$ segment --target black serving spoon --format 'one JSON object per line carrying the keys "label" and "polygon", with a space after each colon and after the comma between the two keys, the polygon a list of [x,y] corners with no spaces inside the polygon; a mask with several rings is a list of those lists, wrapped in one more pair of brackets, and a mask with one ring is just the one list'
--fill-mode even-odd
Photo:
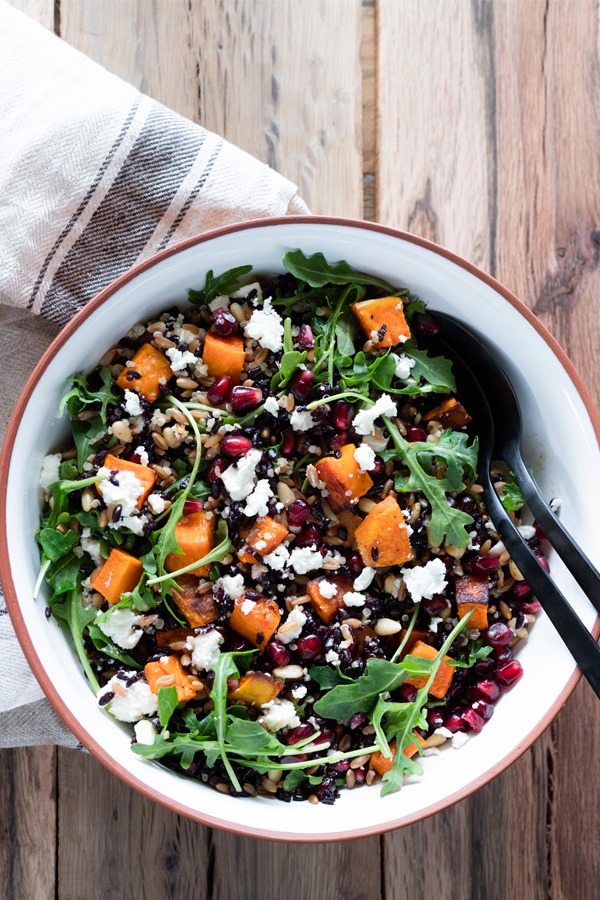
{"label": "black serving spoon", "polygon": [[479,438],[479,479],[488,511],[501,540],[595,692],[600,698],[600,648],[548,574],[533,550],[524,539],[502,505],[491,479],[490,469],[493,461],[504,460],[514,472],[530,510],[549,541],[597,610],[600,611],[600,574],[562,525],[544,499],[539,488],[524,463],[521,451],[522,419],[519,403],[509,378],[481,337],[472,332],[456,319],[435,311],[441,329],[436,341],[441,344],[444,354],[453,359],[461,397],[474,421],[474,430]]}

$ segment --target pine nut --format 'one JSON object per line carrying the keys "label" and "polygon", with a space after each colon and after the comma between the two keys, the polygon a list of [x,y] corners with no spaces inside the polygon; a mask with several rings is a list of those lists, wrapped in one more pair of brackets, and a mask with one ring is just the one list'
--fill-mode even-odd
{"label": "pine nut", "polygon": [[361,511],[368,514],[376,505],[375,501],[366,497],[364,497],[359,500],[358,506]]}
{"label": "pine nut", "polygon": [[380,636],[386,636],[396,634],[402,630],[402,626],[400,622],[387,618],[381,618],[376,623],[373,630]]}
{"label": "pine nut", "polygon": [[198,382],[191,378],[185,377],[181,377],[176,380],[177,386],[186,391],[193,391],[198,388]]}
{"label": "pine nut", "polygon": [[288,665],[273,669],[272,673],[274,677],[284,680],[296,680],[303,678],[304,672],[303,668],[298,665]]}
{"label": "pine nut", "polygon": [[279,501],[286,507],[290,505],[296,500],[296,496],[292,490],[288,485],[281,481],[279,481],[277,485],[277,493]]}
{"label": "pine nut", "polygon": [[89,512],[92,508],[92,504],[94,499],[95,499],[93,491],[89,489],[84,490],[81,497],[81,504],[83,512]]}
{"label": "pine nut", "polygon": [[247,321],[248,315],[247,317],[246,312],[242,306],[238,302],[234,302],[229,305],[229,310],[234,316],[240,324],[242,324]]}
{"label": "pine nut", "polygon": [[523,581],[524,579],[522,574],[512,559],[508,563],[510,573],[515,580],[516,581]]}
{"label": "pine nut", "polygon": [[119,420],[112,424],[112,433],[119,441],[126,444],[132,442],[132,433],[129,424],[123,420]]}

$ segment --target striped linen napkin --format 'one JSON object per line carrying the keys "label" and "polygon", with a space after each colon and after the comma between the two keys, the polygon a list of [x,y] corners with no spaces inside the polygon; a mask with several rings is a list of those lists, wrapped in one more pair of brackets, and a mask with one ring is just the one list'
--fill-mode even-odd
{"label": "striped linen napkin", "polygon": [[[0,0],[0,304],[21,307],[57,325],[64,325],[87,301],[124,271],[158,251],[195,234],[246,219],[308,212],[294,185],[245,152],[135,90]],[[0,672],[0,747],[54,743],[75,747],[76,741],[50,709],[19,648],[0,593],[0,647],[3,658],[13,661]],[[0,436],[4,431],[14,391],[23,384],[35,360],[22,353],[14,360],[14,343],[41,330],[28,314],[0,306],[0,383],[10,390],[0,390]]]}

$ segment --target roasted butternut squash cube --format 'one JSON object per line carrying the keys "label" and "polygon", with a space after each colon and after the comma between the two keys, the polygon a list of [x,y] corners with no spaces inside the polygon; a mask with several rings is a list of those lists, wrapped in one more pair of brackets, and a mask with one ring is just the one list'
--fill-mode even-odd
{"label": "roasted butternut squash cube", "polygon": [[144,668],[145,677],[153,693],[157,695],[160,688],[173,686],[177,689],[178,702],[188,701],[195,697],[196,691],[190,684],[190,676],[184,671],[178,655],[173,654],[146,664]]}
{"label": "roasted butternut squash cube", "polygon": [[132,592],[139,582],[143,572],[143,566],[140,560],[130,554],[119,549],[113,548],[109,556],[91,582],[91,587],[100,594],[110,603],[116,603],[120,601],[122,594]]}
{"label": "roasted butternut squash cube", "polygon": [[188,638],[195,635],[194,629],[179,627],[178,628],[157,630],[155,636],[157,646],[161,649],[168,648],[181,649],[181,646],[173,647],[174,644],[180,645],[185,643]]}
{"label": "roasted butternut squash cube", "polygon": [[[203,511],[182,515],[176,526],[175,531],[176,540],[183,553],[179,554],[174,552],[168,554],[165,561],[166,571],[173,572],[192,564],[207,555],[214,548],[214,535],[216,520],[214,513],[209,514]],[[208,563],[190,571],[197,576],[205,577],[209,575],[211,565]]]}
{"label": "roasted butternut squash cube", "polygon": [[[427,640],[431,633],[417,628],[413,628],[400,656],[400,660],[412,652],[412,648],[419,642],[427,643]],[[401,643],[406,633],[406,629],[403,629],[400,633],[400,638],[399,643]]]}
{"label": "roasted butternut squash cube", "polygon": [[260,558],[269,554],[284,540],[288,533],[284,525],[269,516],[258,520],[245,536],[245,545],[237,552],[241,562],[252,564],[256,563]]}
{"label": "roasted butternut squash cube", "polygon": [[166,356],[150,343],[145,343],[136,353],[131,361],[133,365],[125,367],[115,382],[124,390],[135,391],[151,404],[160,396],[160,388],[162,384],[167,384],[174,375]]}
{"label": "roasted butternut squash cube", "polygon": [[259,672],[249,672],[242,676],[237,687],[228,693],[228,700],[232,702],[236,701],[240,701],[246,704],[259,707],[274,700],[283,688],[282,682],[265,673]]}
{"label": "roasted butternut squash cube", "polygon": [[356,530],[355,537],[360,555],[365,565],[372,567],[383,567],[395,565],[401,565],[414,558],[405,521],[401,510],[395,498],[391,494],[374,506]]}
{"label": "roasted butternut squash cube", "polygon": [[454,398],[448,398],[434,408],[430,410],[422,416],[423,421],[427,422],[434,421],[439,421],[444,427],[455,430],[462,428],[472,422],[472,418],[468,413],[461,403]]}
{"label": "roasted butternut squash cube", "polygon": [[[180,576],[177,581],[178,588],[174,588],[172,593],[174,601],[183,614],[190,625],[194,628],[203,627],[217,620],[219,616],[219,611],[211,591],[203,594],[200,590],[201,580],[192,574]],[[209,582],[202,582],[208,585]]]}
{"label": "roasted butternut squash cube", "polygon": [[[143,487],[143,492],[139,497],[136,503],[136,507],[140,509],[151,492],[156,480],[156,473],[149,467],[114,456],[108,453],[104,463],[104,467],[112,471],[117,470],[118,472],[127,471],[132,473],[136,477]],[[100,494],[99,482],[96,487]]]}
{"label": "roasted butternut squash cube", "polygon": [[322,458],[315,464],[320,479],[325,485],[328,492],[328,500],[332,508],[336,512],[345,508],[349,508],[356,504],[360,498],[366,494],[373,485],[373,481],[367,472],[362,471],[354,455],[356,448],[355,444],[346,444],[341,449],[339,457],[329,456]]}
{"label": "roasted butternut squash cube", "polygon": [[[327,625],[332,621],[338,609],[344,605],[343,598],[344,594],[353,590],[352,581],[348,576],[338,575],[322,576],[312,580],[306,585],[306,591],[311,599],[311,607]],[[335,593],[331,593],[330,584],[335,588]],[[321,586],[326,581],[327,589]]]}
{"label": "roasted butternut squash cube", "polygon": [[[393,765],[396,754],[396,741],[392,740],[389,745],[392,753],[391,757],[386,757],[379,751],[372,753],[370,759],[369,768],[374,770],[382,776],[387,772],[391,770]],[[404,755],[410,758],[414,756],[418,751],[417,743],[413,742],[406,747],[403,751]],[[417,733],[413,731],[414,739],[423,745],[425,740]]]}
{"label": "roasted butternut squash cube", "polygon": [[377,638],[377,634],[371,626],[365,624],[361,625],[352,628],[355,637],[358,642],[361,652],[366,638]]}
{"label": "roasted butternut squash cube", "polygon": [[217,333],[209,332],[206,335],[202,359],[207,368],[210,375],[216,378],[226,375],[230,377],[235,384],[239,383],[245,359],[244,339],[240,336],[223,337]]}
{"label": "roasted butternut squash cube", "polygon": [[338,531],[340,526],[346,530],[347,534],[346,538],[343,542],[344,546],[351,546],[354,542],[356,530],[363,521],[361,517],[353,513],[349,510],[343,510],[336,514],[339,522]]}
{"label": "roasted butternut squash cube", "polygon": [[281,617],[277,603],[272,599],[261,596],[255,600],[247,598],[243,595],[235,600],[233,612],[230,617],[229,624],[231,628],[259,649],[263,650],[279,626]]}
{"label": "roasted butternut squash cube", "polygon": [[489,585],[487,576],[481,576],[465,575],[456,580],[456,600],[459,619],[463,619],[470,610],[475,610],[468,621],[468,629],[486,630],[488,626]]}
{"label": "roasted butternut squash cube", "polygon": [[358,320],[367,339],[371,339],[377,349],[394,346],[410,338],[410,330],[404,314],[404,306],[401,297],[385,297],[377,299],[365,300],[352,304],[351,308]]}
{"label": "roasted butternut squash cube", "polygon": [[[438,699],[444,698],[449,690],[455,670],[455,666],[451,665],[452,658],[446,655],[441,664],[429,689],[428,693]],[[411,655],[427,659],[432,659],[436,657],[438,652],[434,647],[419,640],[413,647],[411,651]],[[427,675],[419,678],[408,678],[405,683],[412,685],[419,690],[424,687],[428,679]]]}

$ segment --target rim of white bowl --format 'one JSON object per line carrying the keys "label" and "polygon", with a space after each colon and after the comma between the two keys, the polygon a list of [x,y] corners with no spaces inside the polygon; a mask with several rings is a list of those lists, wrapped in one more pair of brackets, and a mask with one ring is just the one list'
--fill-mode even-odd
{"label": "rim of white bowl", "polygon": [[[572,693],[582,674],[577,667],[556,700],[526,738],[490,769],[457,791],[424,808],[390,821],[337,833],[325,832],[295,833],[243,826],[182,804],[146,784],[117,762],[96,741],[75,717],[50,680],[33,644],[22,614],[10,567],[7,541],[8,513],[6,497],[13,448],[22,416],[39,379],[58,350],[71,338],[84,320],[120,289],[139,275],[168,258],[192,247],[237,232],[264,227],[317,224],[378,232],[419,246],[447,259],[488,285],[521,314],[544,340],[563,367],[582,400],[597,439],[600,445],[600,418],[582,379],[561,346],[534,314],[510,291],[494,278],[455,253],[428,240],[397,229],[364,220],[325,216],[289,216],[255,219],[219,228],[187,239],[137,264],[102,290],[62,329],[43,355],[28,379],[10,419],[0,458],[0,569],[7,606],[15,632],[32,671],[53,708],[86,749],[91,753],[113,774],[132,788],[176,813],[208,826],[244,836],[281,842],[315,843],[358,839],[383,833],[418,822],[459,802],[482,787],[504,771],[530,747],[549,725]],[[594,622],[592,633],[596,640],[600,632],[600,615]]]}

